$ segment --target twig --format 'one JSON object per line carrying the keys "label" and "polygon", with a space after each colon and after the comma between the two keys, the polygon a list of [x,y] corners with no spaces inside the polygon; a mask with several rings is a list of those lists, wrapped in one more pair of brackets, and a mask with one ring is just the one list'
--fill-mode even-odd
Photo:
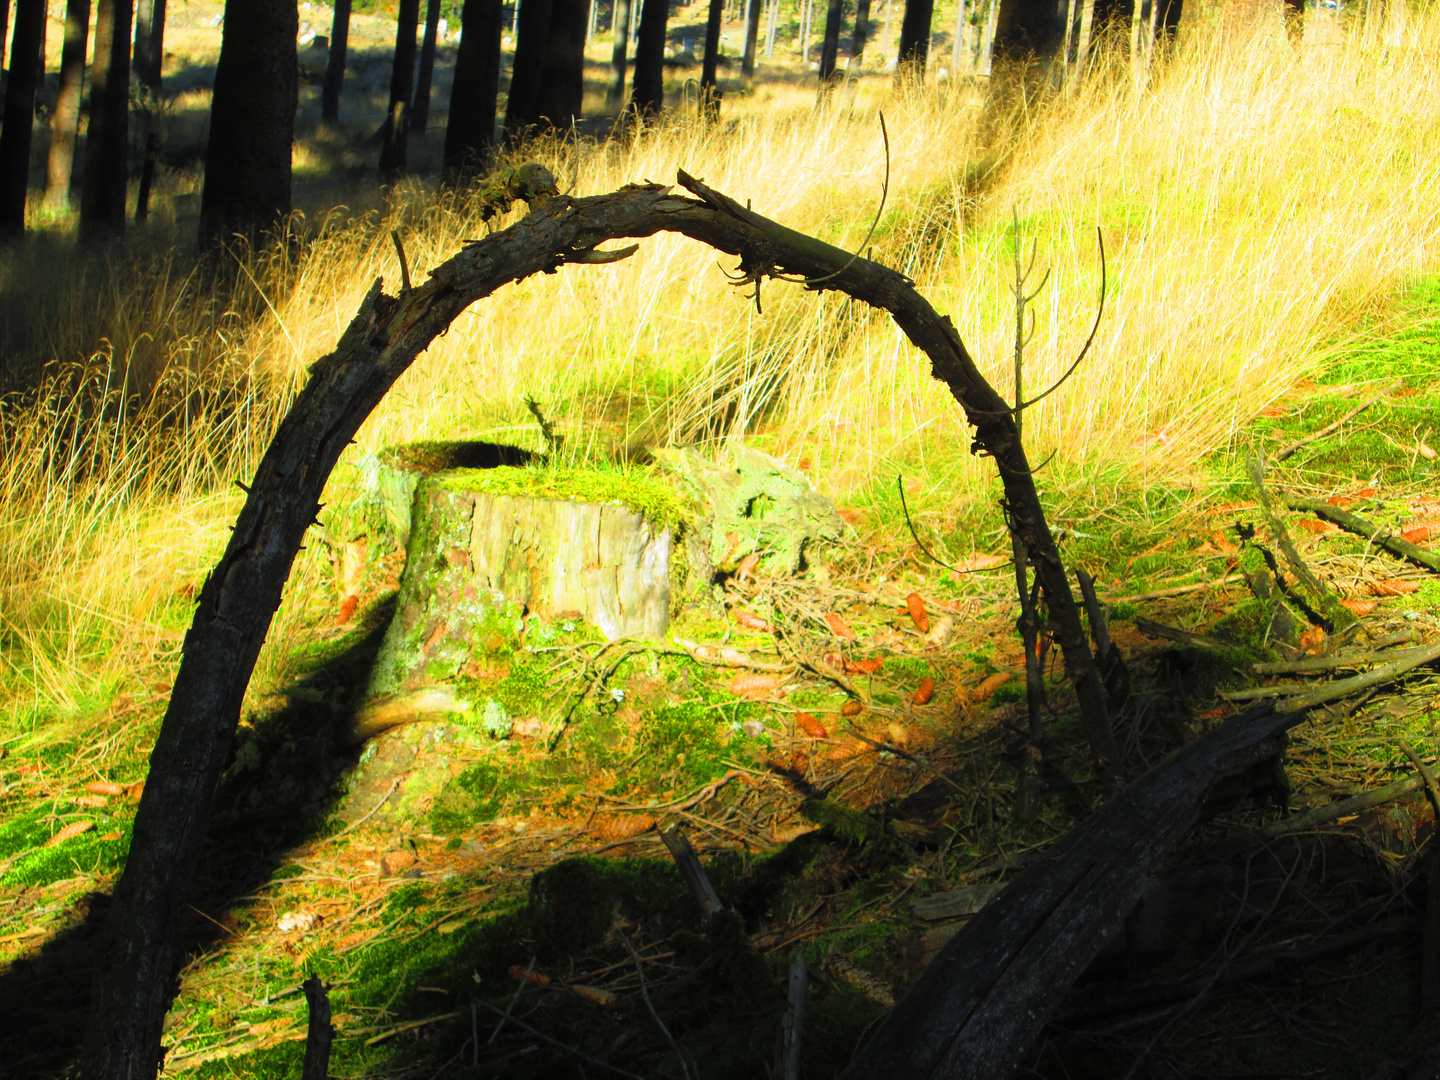
{"label": "twig", "polygon": [[391,234],[393,242],[399,258],[402,276],[402,294],[410,292],[412,288],[407,259],[398,230],[392,230]]}
{"label": "twig", "polygon": [[458,1018],[463,1014],[459,1010],[403,1023],[366,1040],[365,1045],[370,1046],[377,1044],[403,1032],[435,1023]]}
{"label": "twig", "polygon": [[1232,644],[1214,638],[1167,626],[1144,617],[1136,617],[1135,622],[1136,628],[1148,636],[1165,638],[1187,645],[1218,650],[1235,648]]}
{"label": "twig", "polygon": [[1356,691],[1391,682],[1400,675],[1440,658],[1440,643],[1414,651],[1407,659],[1381,666],[1369,672],[1346,679],[1334,681],[1313,691],[1280,701],[1274,706],[1276,713],[1285,714],[1299,712],[1323,703],[1344,697]]}
{"label": "twig", "polygon": [[387,792],[375,806],[361,818],[338,834],[321,840],[320,844],[330,843],[340,839],[357,829],[378,812],[381,808],[393,795],[401,782],[402,778],[396,777]]}
{"label": "twig", "polygon": [[[582,1060],[635,1080],[645,1080],[647,1079],[620,1067],[585,1053],[542,1032],[517,1017],[508,1017],[509,1022],[536,1037]],[[480,1001],[479,1004],[493,1012],[505,1016],[498,1008],[488,1002]]]}
{"label": "twig", "polygon": [[505,1010],[486,1043],[486,1045],[492,1045],[505,1024],[510,1018],[518,999],[528,983],[530,974],[533,972],[537,957],[532,956],[520,981]]}
{"label": "twig", "polygon": [[1399,798],[1422,787],[1424,783],[1423,778],[1417,775],[1290,817],[1264,827],[1260,832],[1268,838],[1312,828],[1340,818],[1356,814]]}
{"label": "twig", "polygon": [[676,1040],[654,1006],[648,993],[648,989],[640,957],[630,940],[622,931],[617,931],[617,935],[630,953],[634,961],[640,985],[640,993],[652,1017],[674,1050],[681,1065],[682,1075],[688,1079],[691,1075],[688,1057]]}
{"label": "twig", "polygon": [[1440,787],[1433,772],[1414,751],[1410,746],[1402,742],[1400,748],[1416,767],[1422,778],[1434,809],[1438,817],[1440,817]]}
{"label": "twig", "polygon": [[1252,666],[1257,674],[1298,674],[1352,667],[1356,668],[1385,660],[1404,659],[1412,650],[1393,650],[1386,652],[1377,649],[1360,652],[1348,652],[1326,657],[1307,657],[1292,661],[1256,663]]}
{"label": "twig", "polygon": [[977,567],[969,569],[960,569],[945,562],[928,549],[919,538],[912,519],[909,513],[904,491],[903,474],[897,474],[897,488],[904,517],[911,535],[920,551],[934,562],[939,565],[954,573],[961,574],[977,573],[986,570],[1000,569],[1010,563],[1002,563],[995,566]]}
{"label": "twig", "polygon": [[1402,384],[1396,383],[1349,412],[1337,420],[1321,429],[1299,439],[1281,450],[1272,457],[1275,462],[1283,461],[1303,447],[1328,435],[1337,430],[1354,417],[1382,400],[1383,396]]}
{"label": "twig", "polygon": [[[1285,558],[1308,593],[1317,615],[1337,621],[1331,611],[1330,596],[1295,548],[1285,525],[1274,508],[1264,485],[1264,461],[1261,455],[1247,458],[1247,467],[1251,480],[1257,491],[1262,511],[1267,519],[1276,542]],[[1348,622],[1355,621],[1351,615]]]}
{"label": "twig", "polygon": [[686,837],[675,828],[661,830],[660,835],[666,847],[686,881],[705,919],[709,919],[719,912],[724,910],[724,906],[710,882],[696,853]]}
{"label": "twig", "polygon": [[782,1031],[782,1080],[800,1080],[801,1072],[805,1010],[808,987],[808,971],[805,959],[805,951],[803,945],[794,950],[790,965],[788,983],[788,1005]]}
{"label": "twig", "polygon": [[1203,581],[1188,585],[1165,588],[1144,593],[1102,598],[1108,603],[1130,603],[1165,598],[1182,595],[1212,587],[1217,587],[1244,579],[1242,574],[1231,574],[1211,581]]}

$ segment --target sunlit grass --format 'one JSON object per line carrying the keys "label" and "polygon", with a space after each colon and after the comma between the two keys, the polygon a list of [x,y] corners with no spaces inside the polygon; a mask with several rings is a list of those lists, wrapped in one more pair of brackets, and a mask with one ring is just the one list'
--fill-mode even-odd
{"label": "sunlit grass", "polygon": [[[642,179],[671,183],[680,166],[766,215],[852,250],[865,240],[889,169],[889,195],[871,244],[873,257],[903,270],[957,327],[988,377],[1009,394],[1014,314],[1009,288],[1015,222],[1051,278],[1034,303],[1026,385],[1043,389],[1067,367],[1089,332],[1101,283],[1096,226],[1107,247],[1105,315],[1088,358],[1070,381],[1024,418],[1033,460],[1053,454],[1060,474],[1169,480],[1187,474],[1296,379],[1320,366],[1405,282],[1433,270],[1440,174],[1428,166],[1440,148],[1440,16],[1416,16],[1397,46],[1366,25],[1317,25],[1302,44],[1289,42],[1278,22],[1218,22],[1192,30],[1139,92],[1122,64],[1102,68],[1076,93],[1025,107],[987,104],[982,88],[943,85],[899,97],[883,76],[851,82],[817,111],[813,88],[773,83],[726,99],[724,123],[709,126],[678,112],[635,139],[532,147],[574,194],[599,194]],[[389,231],[400,231],[413,273],[421,275],[487,229],[467,200],[413,181],[368,215],[343,211],[296,225],[303,242],[214,276],[190,272],[184,249],[128,257],[84,258],[56,239],[5,256],[0,282],[7,313],[7,375],[30,387],[0,404],[0,700],[76,705],[77,687],[119,677],[145,662],[159,634],[173,633],[175,597],[213,561],[253,466],[310,363],[331,349],[375,275],[394,288],[400,271]],[[989,463],[968,457],[969,429],[924,359],[887,320],[838,296],[767,283],[758,305],[723,279],[712,252],[678,237],[655,237],[622,264],[569,268],[510,287],[462,315],[402,379],[361,431],[352,455],[410,440],[474,435],[539,448],[523,396],[541,400],[575,459],[611,459],[635,443],[693,442],[738,432],[809,465],[821,488],[848,501],[905,470],[928,477],[931,506],[979,500],[992,486]],[[285,645],[305,606],[288,603],[267,647],[266,677],[283,677]],[[303,555],[292,593],[324,595],[325,557],[319,543]],[[319,139],[296,150],[300,174],[322,171],[329,150]],[[194,214],[194,184],[156,216]],[[351,472],[343,461],[329,503],[344,506]]]}

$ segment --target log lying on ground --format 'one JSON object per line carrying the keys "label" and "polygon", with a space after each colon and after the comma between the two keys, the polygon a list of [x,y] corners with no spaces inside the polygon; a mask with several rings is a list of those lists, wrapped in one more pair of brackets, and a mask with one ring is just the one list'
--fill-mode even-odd
{"label": "log lying on ground", "polygon": [[935,958],[846,1073],[847,1080],[980,1080],[1009,1077],[1075,980],[1123,928],[1124,921],[1144,893],[1150,873],[1196,822],[1208,792],[1223,779],[1240,774],[1280,752],[1283,733],[1302,718],[1298,714],[1280,715],[1265,704],[1240,715],[1185,746],[1129,786],[1101,810],[1072,830],[989,904]]}
{"label": "log lying on ground", "polygon": [[637,185],[589,199],[562,197],[545,170],[528,165],[512,174],[507,196],[531,199],[532,212],[510,227],[468,245],[432,271],[427,282],[389,297],[375,281],[334,352],[318,361],[262,459],[226,550],[201,591],[137,815],[127,861],[96,953],[94,983],[80,1071],[85,1080],[150,1080],[162,1064],[162,1023],[171,1000],[185,897],[204,841],[213,799],[235,734],[246,689],[301,541],[319,509],[319,497],[341,453],[398,377],[464,309],[504,285],[572,263],[611,263],[635,250],[597,251],[605,241],[673,230],[739,257],[744,280],[757,284],[765,276],[797,275],[810,287],[838,290],[889,312],[911,341],[928,354],[934,376],[946,385],[976,429],[972,450],[996,458],[1012,527],[1022,535],[1044,589],[1051,625],[1078,696],[1098,774],[1109,777],[1117,756],[1104,693],[1009,407],[983,377],[949,320],[938,314],[903,274],[771,222],[682,173],[679,179],[698,199],[674,195],[663,185]]}

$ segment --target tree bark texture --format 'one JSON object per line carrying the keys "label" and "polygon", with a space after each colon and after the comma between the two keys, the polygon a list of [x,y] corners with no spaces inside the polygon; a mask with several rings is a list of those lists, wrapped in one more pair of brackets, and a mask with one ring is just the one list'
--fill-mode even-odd
{"label": "tree bark texture", "polygon": [[396,43],[393,60],[390,96],[383,132],[383,139],[379,170],[381,183],[393,184],[405,170],[407,152],[406,141],[411,97],[414,85],[416,61],[416,38],[418,23],[419,0],[399,0]]}
{"label": "tree bark texture", "polygon": [[656,117],[663,106],[663,69],[664,49],[669,9],[669,0],[641,0],[642,4],[635,58],[635,67],[631,101],[637,116]]}
{"label": "tree bark texture", "polygon": [[744,48],[742,58],[742,76],[747,87],[753,83],[755,64],[762,13],[764,8],[764,0],[749,0],[747,10]]}
{"label": "tree bark texture", "polygon": [[855,24],[851,44],[851,57],[858,68],[863,60],[864,51],[869,39],[869,27],[871,4],[871,0],[857,0]]}
{"label": "tree bark texture", "polygon": [[1067,0],[998,0],[999,4],[993,48],[995,57],[1013,61],[1022,61],[1034,58],[1046,60],[1059,57],[1064,44],[1067,7]]}
{"label": "tree bark texture", "polygon": [[9,73],[3,108],[3,128],[0,132],[0,236],[18,237],[24,234],[36,88],[42,75],[40,51],[43,45],[46,14],[46,0],[17,0],[11,48]]}
{"label": "tree bark texture", "polygon": [[431,99],[434,66],[441,4],[440,0],[428,0],[424,32],[420,53],[418,70],[413,103],[409,118],[409,133],[423,138],[426,132]]}
{"label": "tree bark texture", "polygon": [[[1044,585],[1052,625],[1084,708],[1088,681],[1105,701],[1009,409],[980,373],[948,319],[939,315],[902,274],[781,226],[681,173],[680,182],[698,198],[673,195],[666,186],[644,185],[590,198],[560,197],[547,174],[531,185],[533,211],[515,225],[473,243],[432,271],[428,281],[390,297],[376,280],[334,352],[317,361],[257,469],[225,552],[203,585],[137,812],[129,853],[96,951],[94,982],[81,1067],[83,1080],[151,1080],[160,1065],[162,1022],[173,992],[181,913],[255,662],[329,475],[361,424],[409,365],[467,307],[506,284],[571,263],[610,262],[634,249],[609,254],[594,250],[606,240],[675,231],[738,257],[743,281],[755,285],[775,274],[797,275],[885,310],[931,361],[933,375],[947,386],[976,428],[972,450],[997,459],[1013,527],[1022,532]],[[1083,878],[1091,890],[1121,880],[1110,909],[1119,910],[1134,888],[1121,863],[1111,861],[1099,881]],[[1135,829],[1169,835],[1158,820],[1120,816]],[[1058,899],[1035,880],[1050,909]]]}
{"label": "tree bark texture", "polygon": [[95,38],[79,226],[81,241],[90,242],[124,234],[127,178],[129,66],[132,0],[99,0],[96,12]]}
{"label": "tree bark texture", "polygon": [[443,156],[442,174],[448,184],[459,184],[474,179],[483,173],[494,145],[499,82],[501,70],[504,17],[502,0],[465,0],[462,16],[463,31],[456,60]]}
{"label": "tree bark texture", "polygon": [[322,89],[322,121],[329,124],[339,123],[339,104],[347,61],[348,35],[351,11],[351,0],[335,0],[332,28],[326,71]]}
{"label": "tree bark texture", "polygon": [[823,85],[834,81],[837,68],[839,49],[839,40],[843,17],[843,0],[829,0],[820,61],[819,77]]}
{"label": "tree bark texture", "polygon": [[705,50],[702,65],[701,90],[701,102],[702,114],[706,109],[708,104],[719,99],[716,92],[717,82],[717,71],[720,46],[721,25],[725,6],[725,0],[710,0],[706,25]]}
{"label": "tree bark texture", "polygon": [[897,85],[922,78],[928,58],[933,12],[933,0],[906,0],[897,55],[899,59],[896,73]]}
{"label": "tree bark texture", "polygon": [[47,163],[46,202],[59,209],[68,209],[74,166],[74,157],[77,140],[81,98],[83,89],[91,7],[91,0],[67,0],[65,34],[62,49],[60,80]]}
{"label": "tree bark texture", "polygon": [[544,75],[554,0],[523,0],[519,8],[510,84],[504,127],[505,141],[513,145],[522,141],[539,120],[538,104]]}
{"label": "tree bark texture", "polygon": [[238,233],[251,243],[282,228],[291,210],[291,157],[298,88],[296,48],[298,13],[294,0],[227,0],[221,51],[217,66],[200,215],[200,244],[203,251],[228,241]]}
{"label": "tree bark texture", "polygon": [[142,84],[153,91],[160,91],[162,82],[164,27],[166,12],[166,0],[138,0],[135,12],[135,35],[133,57],[134,72]]}
{"label": "tree bark texture", "polygon": [[889,1080],[997,1080],[1009,1077],[1077,977],[1110,941],[1123,933],[1125,919],[1142,896],[1152,870],[1197,821],[1207,793],[1224,778],[1235,776],[1283,750],[1283,731],[1298,722],[1299,716],[1275,714],[1267,704],[1238,716],[1177,751],[1056,843],[945,947],[898,1005],[844,1076],[854,1078],[885,1076]]}
{"label": "tree bark texture", "polygon": [[623,98],[628,66],[628,50],[632,12],[632,0],[614,0],[612,19],[612,58],[611,62],[613,73],[612,82],[607,92],[607,107],[615,107]]}
{"label": "tree bark texture", "polygon": [[569,133],[581,113],[583,98],[584,52],[586,31],[589,14],[589,0],[552,0],[549,32],[535,105],[536,121],[542,129]]}

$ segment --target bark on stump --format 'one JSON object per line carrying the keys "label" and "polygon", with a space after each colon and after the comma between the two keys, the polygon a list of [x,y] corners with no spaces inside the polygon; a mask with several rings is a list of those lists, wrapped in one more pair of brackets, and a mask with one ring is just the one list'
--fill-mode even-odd
{"label": "bark on stump", "polygon": [[536,612],[553,617],[572,611],[610,637],[664,634],[669,622],[671,531],[628,506],[492,493],[480,488],[488,470],[454,470],[422,480],[416,492],[405,567],[394,617],[371,675],[370,698],[410,692],[452,680],[468,663],[519,648],[525,613]]}

